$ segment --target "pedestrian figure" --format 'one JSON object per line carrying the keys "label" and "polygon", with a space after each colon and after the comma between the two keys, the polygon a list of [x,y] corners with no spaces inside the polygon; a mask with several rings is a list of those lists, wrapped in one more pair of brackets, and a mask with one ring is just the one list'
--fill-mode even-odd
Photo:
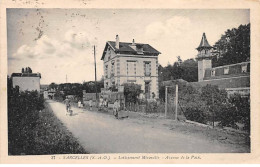
{"label": "pedestrian figure", "polygon": [[113,112],[116,118],[118,119],[118,113],[120,106],[119,101],[118,103],[118,99],[116,99],[116,101],[114,103],[113,108]]}
{"label": "pedestrian figure", "polygon": [[79,99],[78,104],[78,108],[81,108],[81,101]]}
{"label": "pedestrian figure", "polygon": [[106,98],[105,98],[103,103],[104,107],[108,108],[106,107],[108,107],[108,102]]}
{"label": "pedestrian figure", "polygon": [[103,107],[103,97],[101,95],[99,105],[101,107]]}
{"label": "pedestrian figure", "polygon": [[65,100],[64,101],[64,102],[66,106],[66,111],[65,115],[67,115],[67,113],[68,113],[70,109],[70,104],[71,106],[70,101],[67,96]]}
{"label": "pedestrian figure", "polygon": [[90,110],[92,110],[92,98],[89,102]]}
{"label": "pedestrian figure", "polygon": [[108,105],[107,99],[105,98],[103,102],[103,103],[105,110],[106,111],[107,111]]}

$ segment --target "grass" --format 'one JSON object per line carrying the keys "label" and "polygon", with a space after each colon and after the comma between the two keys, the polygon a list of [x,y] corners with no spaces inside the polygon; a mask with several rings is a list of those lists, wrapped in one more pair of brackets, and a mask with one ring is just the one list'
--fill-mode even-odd
{"label": "grass", "polygon": [[87,154],[83,147],[79,144],[78,140],[71,134],[61,122],[54,114],[51,109],[49,105],[45,103],[45,109],[41,110],[42,111],[37,111],[39,116],[39,118],[27,123],[36,125],[32,128],[26,128],[26,126],[20,127],[19,128],[23,129],[19,132],[22,134],[17,134],[16,138],[8,138],[11,140],[15,140],[15,142],[9,141],[9,155],[37,155],[60,154]]}

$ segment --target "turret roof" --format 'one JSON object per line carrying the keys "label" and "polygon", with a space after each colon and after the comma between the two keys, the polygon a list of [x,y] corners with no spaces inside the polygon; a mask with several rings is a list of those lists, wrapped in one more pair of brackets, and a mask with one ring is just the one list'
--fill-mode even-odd
{"label": "turret roof", "polygon": [[211,47],[207,40],[205,33],[203,33],[202,38],[200,44],[197,49],[204,48],[212,48],[212,45]]}

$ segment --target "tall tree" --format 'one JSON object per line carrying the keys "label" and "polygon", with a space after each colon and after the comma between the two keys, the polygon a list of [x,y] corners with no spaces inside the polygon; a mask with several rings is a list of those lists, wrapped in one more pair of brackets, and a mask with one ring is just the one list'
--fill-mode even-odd
{"label": "tall tree", "polygon": [[220,39],[215,43],[214,48],[216,48],[216,51],[220,53],[219,57],[214,57],[212,63],[213,63],[213,67],[218,66],[232,64],[238,63],[251,60],[250,59],[250,24],[246,24],[248,25],[241,25],[237,28],[229,29],[226,31],[224,35],[222,35]]}

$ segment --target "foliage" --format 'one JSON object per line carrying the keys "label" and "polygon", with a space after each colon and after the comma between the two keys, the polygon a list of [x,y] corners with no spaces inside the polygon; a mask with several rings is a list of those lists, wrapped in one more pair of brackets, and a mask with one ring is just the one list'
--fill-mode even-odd
{"label": "foliage", "polygon": [[194,59],[188,59],[184,61],[181,60],[180,56],[178,57],[178,61],[173,64],[174,65],[169,64],[165,67],[162,67],[160,64],[158,68],[159,77],[159,81],[173,80],[177,79],[181,79],[185,80],[189,82],[193,82],[197,81],[198,76],[197,63]]}
{"label": "foliage", "polygon": [[246,24],[248,25],[240,25],[238,28],[228,29],[215,44],[213,47],[217,50],[215,51],[220,53],[220,56],[213,59],[212,62],[213,67],[225,65],[238,63],[248,61],[250,60],[250,24]]}
{"label": "foliage", "polygon": [[159,89],[159,99],[162,99],[160,100],[165,101],[165,86],[161,86],[160,84]]}
{"label": "foliage", "polygon": [[8,78],[8,149],[9,155],[30,155],[53,154],[78,153],[86,153],[84,150],[62,124],[56,117],[53,112],[45,108],[43,96],[39,96],[38,91],[33,91],[19,92],[19,88],[12,88],[12,82],[10,78]]}
{"label": "foliage", "polygon": [[232,106],[232,111],[236,113],[237,121],[244,124],[244,129],[249,131],[250,129],[250,101],[249,97],[241,97],[241,95],[237,94],[235,94],[229,98],[229,102]]}
{"label": "foliage", "polygon": [[124,94],[126,102],[127,103],[136,103],[138,101],[138,97],[142,91],[141,90],[141,85],[136,84],[132,83],[125,83],[121,86],[124,86]]}
{"label": "foliage", "polygon": [[26,150],[32,150],[33,146],[31,142],[34,138],[33,137],[35,132],[33,130],[37,125],[36,121],[40,118],[38,112],[44,108],[44,104],[43,106],[44,101],[42,96],[39,97],[38,93],[37,91],[27,92],[23,92],[19,93],[19,89],[14,89],[10,88],[12,89],[8,89],[8,129],[9,153],[13,154],[26,153]]}
{"label": "foliage", "polygon": [[184,114],[187,119],[190,120],[202,123],[214,122],[218,122],[219,126],[226,127],[238,128],[237,123],[241,123],[244,124],[244,130],[250,130],[250,102],[249,97],[242,97],[238,94],[228,97],[226,91],[218,88],[217,86],[207,85],[202,87],[200,91],[197,90],[193,87],[189,85],[184,85],[179,87],[179,104],[184,111]]}
{"label": "foliage", "polygon": [[[83,90],[86,90],[87,93],[95,93],[96,91],[96,89],[95,82],[91,81],[87,82],[82,83],[84,84],[76,83],[66,83],[58,84],[52,83],[49,85],[49,89],[53,89],[56,90],[55,96],[54,94],[55,99],[59,99],[64,100],[67,95],[76,95],[74,96],[78,99],[82,99],[83,95]],[[101,92],[101,88],[105,87],[104,86],[104,81],[102,80],[98,81],[97,82],[97,92]]]}
{"label": "foliage", "polygon": [[115,85],[111,85],[113,86],[109,87],[109,91],[110,90],[113,92],[117,92],[118,90],[118,89]]}
{"label": "foliage", "polygon": [[189,85],[185,86],[185,85],[179,88],[179,103],[181,106],[181,107],[185,109],[185,110],[184,114],[186,118],[192,121],[194,121],[202,123],[207,123],[208,117],[208,109],[205,101],[201,99],[200,92],[198,91],[193,87]]}

